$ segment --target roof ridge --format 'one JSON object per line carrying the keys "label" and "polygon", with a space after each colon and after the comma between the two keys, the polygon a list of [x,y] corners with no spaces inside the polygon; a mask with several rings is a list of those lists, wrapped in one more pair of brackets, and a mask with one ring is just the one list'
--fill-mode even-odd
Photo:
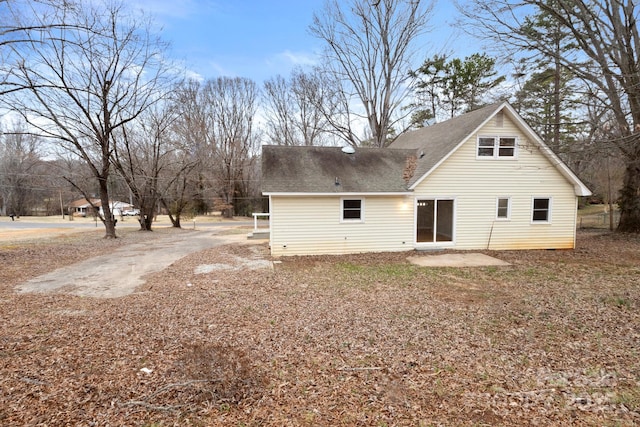
{"label": "roof ridge", "polygon": [[460,121],[474,121],[469,119],[477,116],[484,117],[487,111],[496,112],[500,106],[508,103],[505,101],[495,103],[489,104],[477,109],[451,118],[444,121],[435,123],[431,125],[409,131],[399,135],[392,145],[397,141],[402,139],[405,135],[410,135],[416,133],[427,134],[444,127],[449,127]]}

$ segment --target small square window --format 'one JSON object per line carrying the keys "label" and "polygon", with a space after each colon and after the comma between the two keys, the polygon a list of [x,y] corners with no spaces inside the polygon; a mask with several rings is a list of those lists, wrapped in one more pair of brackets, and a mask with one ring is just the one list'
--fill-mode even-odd
{"label": "small square window", "polygon": [[499,219],[509,219],[510,217],[510,198],[506,197],[508,198],[498,198],[497,201],[497,207],[496,218]]}
{"label": "small square window", "polygon": [[479,137],[478,152],[478,156],[483,157],[493,157],[494,153],[494,138]]}
{"label": "small square window", "polygon": [[515,138],[500,138],[499,143],[498,157],[514,157],[515,153],[516,142]]}
{"label": "small square window", "polygon": [[532,219],[533,222],[549,222],[550,218],[550,213],[551,203],[550,198],[533,198]]}
{"label": "small square window", "polygon": [[517,141],[517,137],[492,137],[484,136],[478,138],[477,151],[477,157],[482,158],[492,158],[496,159],[501,158],[512,158],[516,157]]}
{"label": "small square window", "polygon": [[363,204],[361,199],[342,199],[342,220],[349,221],[357,221],[362,220],[362,204]]}

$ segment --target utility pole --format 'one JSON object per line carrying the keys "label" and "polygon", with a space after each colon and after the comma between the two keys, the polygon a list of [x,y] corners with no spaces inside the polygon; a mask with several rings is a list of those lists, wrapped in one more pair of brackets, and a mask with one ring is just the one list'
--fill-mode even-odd
{"label": "utility pole", "polygon": [[62,197],[61,190],[59,190],[59,196],[60,204],[62,219],[65,219],[64,209]]}

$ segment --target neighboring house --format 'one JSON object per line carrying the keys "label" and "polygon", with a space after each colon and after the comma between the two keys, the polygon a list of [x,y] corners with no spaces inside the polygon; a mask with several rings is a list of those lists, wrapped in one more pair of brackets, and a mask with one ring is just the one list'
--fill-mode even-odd
{"label": "neighboring house", "polygon": [[[122,216],[127,212],[133,209],[133,205],[125,202],[119,201],[110,201],[110,208],[112,215],[117,216]],[[100,216],[104,216],[104,212],[101,205],[99,210]]]}
{"label": "neighboring house", "polygon": [[270,200],[270,246],[273,255],[335,254],[423,249],[548,249],[575,248],[575,240],[578,197],[591,195],[590,191],[576,176],[541,140],[508,103],[490,105],[447,121],[399,136],[388,148],[359,148],[352,150],[330,147],[263,146],[262,191]]}
{"label": "neighboring house", "polygon": [[[91,199],[91,203],[86,199],[81,199],[73,202],[69,205],[71,215],[84,217],[89,216],[96,216],[96,210],[92,207],[95,206],[98,210],[99,215],[104,215],[102,204],[100,199]],[[110,201],[110,207],[114,216],[118,216],[124,214],[124,213],[133,209],[133,205],[125,202],[117,201]]]}
{"label": "neighboring house", "polygon": [[89,216],[93,216],[95,212],[94,208],[91,206],[100,206],[101,204],[100,199],[91,199],[91,203],[86,199],[81,199],[73,201],[69,205],[69,214],[75,216],[84,217]]}

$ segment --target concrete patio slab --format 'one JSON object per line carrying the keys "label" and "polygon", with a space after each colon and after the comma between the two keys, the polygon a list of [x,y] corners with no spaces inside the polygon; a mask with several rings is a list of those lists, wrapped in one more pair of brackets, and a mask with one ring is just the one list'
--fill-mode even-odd
{"label": "concrete patio slab", "polygon": [[408,261],[416,265],[426,267],[472,267],[495,266],[506,266],[510,265],[509,263],[487,255],[479,253],[455,253],[453,254],[427,255],[407,257]]}

